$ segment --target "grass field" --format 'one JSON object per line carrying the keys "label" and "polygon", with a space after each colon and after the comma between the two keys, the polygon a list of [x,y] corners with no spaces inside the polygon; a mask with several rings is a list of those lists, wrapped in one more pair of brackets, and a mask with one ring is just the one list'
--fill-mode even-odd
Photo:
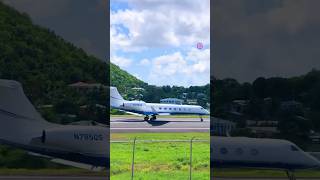
{"label": "grass field", "polygon": [[[210,154],[209,133],[118,133],[113,133],[111,136],[111,140],[123,141],[130,140],[137,138],[135,158],[135,172],[134,177],[141,180],[148,179],[175,179],[180,180],[189,178],[190,142],[142,142],[138,140],[189,140],[193,137],[204,140],[209,140],[206,142],[194,142],[193,149],[193,179],[205,180],[210,178]],[[111,143],[111,169],[110,171],[112,180],[129,179],[131,175],[132,149],[132,142],[126,143]]]}

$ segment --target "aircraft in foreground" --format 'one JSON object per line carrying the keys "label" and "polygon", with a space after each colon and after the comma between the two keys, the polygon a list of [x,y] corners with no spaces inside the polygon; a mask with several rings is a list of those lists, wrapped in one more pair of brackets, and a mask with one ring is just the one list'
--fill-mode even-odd
{"label": "aircraft in foreground", "polygon": [[64,125],[56,124],[45,121],[26,97],[19,82],[8,80],[0,80],[0,143],[23,149],[29,151],[31,155],[42,156],[49,158],[54,161],[60,163],[88,169],[99,167],[106,168],[109,164],[109,128],[98,126]]}
{"label": "aircraft in foreground", "polygon": [[[209,111],[200,106],[194,105],[180,105],[174,104],[152,103],[147,103],[143,101],[128,101],[123,99],[123,98],[118,91],[116,87],[110,87],[110,103],[111,107],[119,110],[124,111],[130,114],[139,115],[145,115],[144,120],[146,121],[150,119],[151,120],[156,120],[158,114],[159,115],[175,115],[190,114],[199,115],[201,120],[202,122],[203,120],[202,115],[209,115]],[[148,117],[151,116],[150,118]]]}
{"label": "aircraft in foreground", "polygon": [[215,167],[232,168],[243,168],[266,169],[275,169],[282,170],[286,171],[289,180],[295,180],[294,171],[299,170],[320,168],[320,161],[308,153],[305,152],[294,144],[286,140],[274,139],[267,139],[240,137],[227,137],[211,136],[211,163],[213,171]]}

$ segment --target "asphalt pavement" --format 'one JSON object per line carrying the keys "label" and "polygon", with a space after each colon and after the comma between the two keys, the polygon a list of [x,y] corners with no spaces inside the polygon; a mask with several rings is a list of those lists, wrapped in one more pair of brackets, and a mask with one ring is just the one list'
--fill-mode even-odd
{"label": "asphalt pavement", "polygon": [[116,117],[111,117],[110,122],[111,132],[210,132],[210,122],[209,118],[204,118],[202,123],[199,118],[163,118],[159,117],[157,120],[149,121],[144,121],[142,117],[131,117],[123,116],[125,117],[118,116]]}

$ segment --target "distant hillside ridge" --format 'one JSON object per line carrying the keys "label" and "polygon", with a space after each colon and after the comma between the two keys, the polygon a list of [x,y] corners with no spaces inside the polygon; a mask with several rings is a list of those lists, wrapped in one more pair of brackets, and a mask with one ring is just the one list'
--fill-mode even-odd
{"label": "distant hillside ridge", "polygon": [[110,64],[110,76],[111,78],[110,85],[113,86],[117,87],[120,92],[123,92],[134,87],[144,87],[148,85],[148,84],[140,80],[134,76],[123,70],[118,67],[118,66],[111,63]]}
{"label": "distant hillside ridge", "polygon": [[[16,80],[22,83],[27,95],[34,101],[48,101],[53,98],[53,94],[61,92],[69,84],[81,81],[89,83],[94,83],[109,84],[110,79],[108,63],[93,56],[89,55],[83,50],[66,41],[61,37],[55,34],[52,30],[35,25],[27,14],[21,13],[6,5],[0,2],[0,78],[5,79],[11,79]],[[121,89],[124,87],[142,86],[144,83],[115,65],[111,64],[110,68],[112,85],[117,86]]]}

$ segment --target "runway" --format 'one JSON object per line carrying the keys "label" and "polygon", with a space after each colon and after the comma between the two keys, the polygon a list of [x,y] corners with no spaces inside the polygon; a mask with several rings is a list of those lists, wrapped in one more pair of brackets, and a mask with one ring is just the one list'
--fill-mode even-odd
{"label": "runway", "polygon": [[110,121],[110,126],[111,132],[210,132],[210,122],[209,118],[204,118],[202,123],[199,118],[164,118],[158,117],[158,119],[154,121],[144,121],[142,118],[144,117],[129,117],[123,116],[125,117],[111,117]]}

